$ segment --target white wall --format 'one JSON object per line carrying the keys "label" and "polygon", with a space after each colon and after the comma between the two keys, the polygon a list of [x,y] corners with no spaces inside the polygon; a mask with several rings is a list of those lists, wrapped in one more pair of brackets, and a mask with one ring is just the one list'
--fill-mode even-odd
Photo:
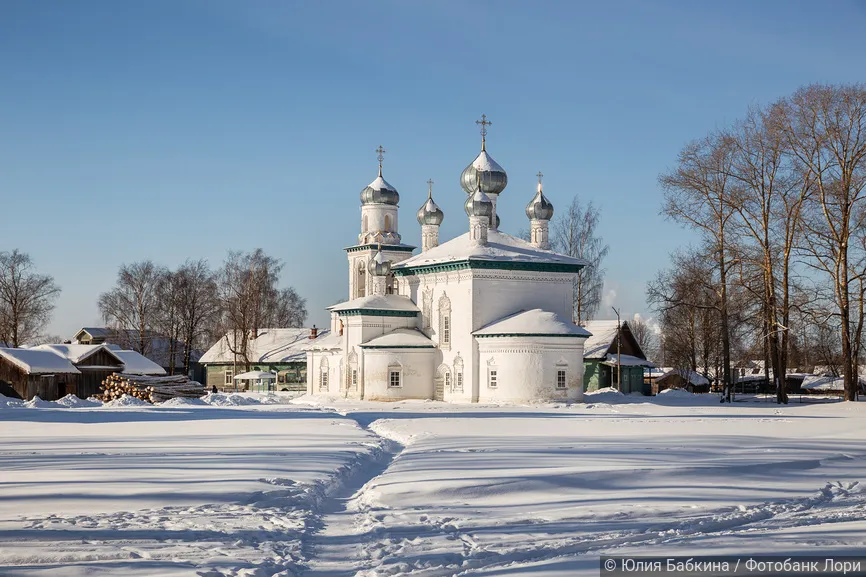
{"label": "white wall", "polygon": [[[436,349],[363,349],[364,378],[364,400],[371,400],[431,399],[433,394],[433,377]],[[402,372],[401,387],[391,387],[389,380],[391,367],[399,367]]]}
{"label": "white wall", "polygon": [[[479,339],[479,374],[480,380],[479,401],[535,402],[557,400],[568,400],[579,401],[583,399],[583,338],[534,337],[498,337]],[[557,372],[560,368],[566,371],[566,389],[556,389]],[[497,371],[497,385],[494,389],[489,386],[489,372],[492,368]]]}

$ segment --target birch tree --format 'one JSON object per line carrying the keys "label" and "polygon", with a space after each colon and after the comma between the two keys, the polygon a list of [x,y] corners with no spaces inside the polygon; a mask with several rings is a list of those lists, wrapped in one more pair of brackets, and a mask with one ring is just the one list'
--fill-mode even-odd
{"label": "birch tree", "polygon": [[118,333],[118,337],[126,341],[122,344],[146,356],[150,352],[152,331],[157,324],[161,305],[159,297],[159,288],[167,272],[165,268],[155,265],[150,259],[134,263],[122,265],[119,270],[115,287],[99,296],[98,307],[105,322]]}
{"label": "birch tree", "polygon": [[9,252],[0,252],[0,343],[13,347],[19,347],[24,344],[33,343],[39,338],[45,326],[49,321],[55,306],[55,302],[60,293],[60,289],[51,276],[37,273],[30,256],[17,250]]}

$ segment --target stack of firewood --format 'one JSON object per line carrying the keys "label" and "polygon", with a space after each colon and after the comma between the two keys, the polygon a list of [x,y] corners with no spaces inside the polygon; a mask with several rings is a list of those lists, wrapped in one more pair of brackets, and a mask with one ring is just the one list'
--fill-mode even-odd
{"label": "stack of firewood", "polygon": [[205,389],[203,385],[182,375],[170,376],[146,376],[114,373],[105,378],[102,385],[102,400],[106,402],[120,398],[125,394],[132,396],[151,403],[163,402],[176,397],[197,398],[205,395]]}

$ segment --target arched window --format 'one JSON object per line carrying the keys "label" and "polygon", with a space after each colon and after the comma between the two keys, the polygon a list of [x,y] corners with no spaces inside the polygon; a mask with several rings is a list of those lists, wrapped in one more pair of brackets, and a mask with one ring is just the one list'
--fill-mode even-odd
{"label": "arched window", "polygon": [[434,384],[434,400],[443,401],[446,393],[450,393],[452,389],[452,377],[450,368],[446,364],[442,364],[437,369]]}
{"label": "arched window", "polygon": [[362,233],[366,233],[368,230],[368,216],[363,214],[362,219]]}
{"label": "arched window", "polygon": [[395,289],[396,287],[395,276],[393,272],[390,272],[386,279],[386,294],[395,294],[396,290]]}
{"label": "arched window", "polygon": [[389,215],[385,215],[384,218],[384,229],[387,233],[391,231],[391,216]]}
{"label": "arched window", "polygon": [[358,387],[358,358],[354,349],[348,354],[348,361],[349,369],[347,372],[347,388],[351,391],[357,391]]}
{"label": "arched window", "polygon": [[452,339],[452,331],[451,304],[450,300],[444,293],[439,300],[438,308],[439,310],[439,343],[440,349],[449,350]]}
{"label": "arched window", "polygon": [[329,364],[327,358],[323,357],[320,362],[319,371],[319,385],[320,391],[327,391],[329,387]]}
{"label": "arched window", "polygon": [[567,362],[561,361],[556,364],[556,389],[567,389],[567,371],[568,367]]}
{"label": "arched window", "polygon": [[366,292],[366,264],[364,259],[358,259],[358,270],[356,283],[356,296],[361,297],[365,296]]}
{"label": "arched window", "polygon": [[399,363],[395,362],[389,365],[388,373],[389,377],[388,384],[390,388],[400,388],[403,386],[402,375],[402,367]]}
{"label": "arched window", "polygon": [[454,392],[461,393],[463,392],[464,378],[464,372],[463,374],[464,364],[462,358],[458,353],[454,360],[454,369],[455,375]]}

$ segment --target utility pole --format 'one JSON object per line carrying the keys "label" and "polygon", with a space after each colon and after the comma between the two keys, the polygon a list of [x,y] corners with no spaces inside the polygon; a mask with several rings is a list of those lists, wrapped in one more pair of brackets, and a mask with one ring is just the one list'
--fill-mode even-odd
{"label": "utility pole", "polygon": [[617,342],[617,390],[621,391],[621,341],[620,334],[621,336],[620,314],[618,310],[614,307],[612,307],[617,317],[617,336],[616,334]]}

